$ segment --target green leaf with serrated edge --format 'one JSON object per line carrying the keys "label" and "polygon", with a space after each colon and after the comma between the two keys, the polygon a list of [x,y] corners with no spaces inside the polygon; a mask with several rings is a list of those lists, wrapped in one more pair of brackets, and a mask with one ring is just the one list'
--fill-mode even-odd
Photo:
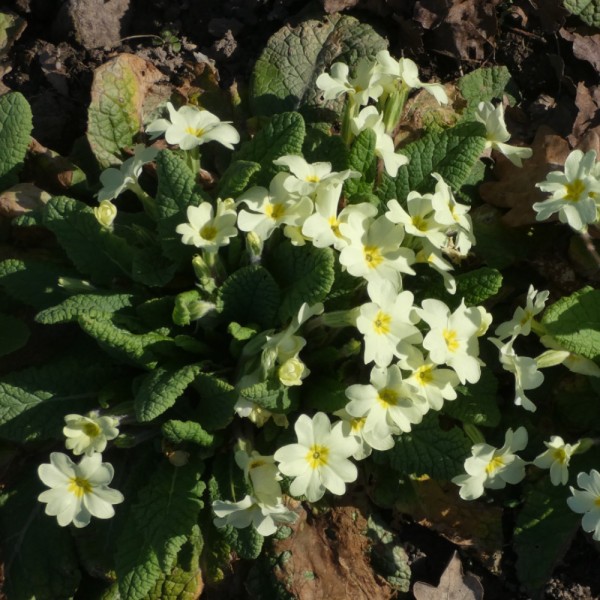
{"label": "green leaf with serrated edge", "polygon": [[42,309],[59,303],[69,296],[68,292],[58,285],[59,276],[73,276],[77,273],[68,267],[45,261],[9,259],[0,263],[0,285],[8,295],[26,304],[38,309]]}
{"label": "green leaf with serrated edge", "polygon": [[44,211],[44,223],[56,236],[60,244],[79,271],[99,283],[109,283],[116,279],[130,276],[134,250],[125,240],[99,224],[92,209],[83,203],[67,197],[54,197],[46,205]]}
{"label": "green leaf with serrated edge", "polygon": [[132,301],[135,297],[130,294],[79,294],[68,298],[58,305],[44,310],[36,315],[36,321],[40,323],[48,325],[72,322],[76,322],[80,316],[88,316],[92,318],[108,318],[113,314],[123,309],[132,307]]}
{"label": "green leaf with serrated edge", "polygon": [[214,436],[203,429],[199,423],[192,421],[169,420],[163,424],[161,430],[164,437],[173,444],[191,443],[206,447],[212,445],[214,441]]}
{"label": "green leaf with serrated edge", "polygon": [[579,16],[587,24],[594,27],[600,28],[600,0],[563,0],[564,7],[572,14]]}
{"label": "green leaf with serrated edge", "polygon": [[477,383],[457,386],[458,399],[451,401],[445,401],[443,408],[443,412],[462,422],[473,424],[477,426],[494,427],[500,423],[500,411],[498,407],[496,395],[498,384],[497,380],[489,370],[485,368],[482,372],[481,377]]}
{"label": "green leaf with serrated edge", "polygon": [[291,408],[297,404],[296,392],[293,388],[282,385],[278,379],[272,378],[249,387],[244,388],[239,391],[241,397],[256,404],[262,408],[274,413],[287,413]]}
{"label": "green leaf with serrated edge", "polygon": [[235,160],[253,161],[260,164],[261,170],[253,182],[257,185],[268,187],[272,179],[282,168],[274,165],[273,160],[285,155],[297,155],[301,153],[303,143],[305,135],[305,121],[299,113],[290,112],[274,115],[269,121],[251,140],[242,144],[239,150],[234,156]]}
{"label": "green leaf with serrated edge", "polygon": [[99,356],[90,356],[81,361],[71,358],[63,359],[49,363],[41,367],[29,368],[0,377],[0,438],[22,442],[54,438],[61,439],[65,413],[87,411],[97,403],[96,396],[108,379],[116,376],[119,372],[117,367],[109,365]]}
{"label": "green leaf with serrated edge", "polygon": [[213,431],[225,428],[231,421],[235,413],[233,408],[239,397],[239,394],[232,385],[221,379],[211,374],[204,373],[200,373],[191,385],[197,392],[200,398],[197,411],[191,417],[202,425],[206,430]]}
{"label": "green leaf with serrated edge", "polygon": [[18,182],[18,174],[22,167],[26,152],[31,140],[32,122],[32,114],[29,104],[23,95],[16,91],[0,96],[0,190],[4,190]]}
{"label": "green leaf with serrated edge", "polygon": [[323,105],[321,99],[322,92],[316,86],[316,80],[321,73],[328,71],[333,63],[340,62],[350,65],[356,65],[361,57],[374,57],[377,52],[387,47],[387,42],[369,26],[352,17],[335,14],[327,17],[322,21],[311,20],[305,21],[296,27],[287,25],[273,35],[255,65],[251,83],[251,107],[255,115],[270,115],[291,110],[315,108]]}
{"label": "green leaf with serrated edge", "polygon": [[218,195],[221,199],[230,198],[235,198],[239,195],[252,184],[255,174],[260,171],[261,165],[256,162],[245,160],[234,160],[228,167],[223,174],[219,182]]}
{"label": "green leaf with serrated edge", "polygon": [[360,172],[363,176],[359,179],[347,179],[344,184],[345,196],[351,196],[361,191],[362,193],[372,191],[372,185],[368,184],[366,180],[373,181],[375,175],[375,171],[377,159],[375,155],[376,135],[372,130],[368,129],[363,131],[355,138],[350,149],[348,165],[350,169]]}
{"label": "green leaf with serrated edge", "polygon": [[341,171],[348,168],[348,149],[341,137],[333,132],[331,124],[327,123],[313,123],[307,125],[306,137],[303,144],[302,153],[305,159],[308,163],[322,162],[325,157],[327,162],[331,163],[333,171]]}
{"label": "green leaf with serrated edge", "polygon": [[128,600],[143,600],[163,574],[169,572],[175,564],[178,552],[192,533],[203,505],[201,498],[205,485],[199,478],[201,471],[198,465],[190,463],[181,467],[174,467],[164,461],[150,477],[147,486],[140,492],[138,502],[132,507],[117,543],[115,561],[120,594]]}
{"label": "green leaf with serrated edge", "polygon": [[587,287],[571,295],[562,298],[547,308],[542,319],[542,323],[548,334],[555,338],[562,347],[571,352],[593,360],[600,360],[600,291]]}
{"label": "green leaf with serrated edge", "polygon": [[525,501],[518,515],[513,540],[514,548],[517,554],[516,568],[519,579],[530,593],[536,593],[547,583],[557,562],[562,558],[580,524],[581,515],[574,513],[568,506],[566,500],[570,495],[568,486],[552,486],[549,477],[545,477],[525,492]]}
{"label": "green leaf with serrated edge", "polygon": [[30,335],[30,330],[24,322],[17,318],[6,314],[0,313],[0,356],[8,355],[26,345]]}
{"label": "green leaf with serrated edge", "polygon": [[83,331],[95,339],[99,346],[112,356],[135,365],[154,369],[162,356],[169,355],[174,347],[172,338],[156,332],[150,332],[142,334],[135,334],[125,329],[119,327],[107,319],[98,319],[87,316],[81,316],[78,321]]}
{"label": "green leaf with serrated edge", "polygon": [[267,267],[282,291],[282,299],[279,314],[281,320],[285,321],[296,315],[304,302],[310,305],[325,300],[334,282],[334,269],[335,257],[331,248],[317,248],[309,244],[302,246],[295,246],[283,241],[265,262]]}
{"label": "green leaf with serrated edge", "polygon": [[201,371],[201,365],[193,364],[174,370],[163,368],[158,368],[154,371],[144,376],[141,386],[135,396],[134,403],[136,416],[139,422],[151,421],[173,406],[178,398],[183,394],[188,386]]}
{"label": "green leaf with serrated edge", "polygon": [[35,470],[30,468],[22,479],[15,485],[11,485],[11,492],[0,495],[0,534],[3,544],[4,582],[3,591],[10,600],[50,600],[58,598],[72,598],[76,592],[80,581],[79,563],[68,528],[58,526],[55,517],[48,516],[44,513],[43,504],[37,500],[37,496],[46,489],[39,479]]}
{"label": "green leaf with serrated edge", "polygon": [[409,164],[400,167],[395,179],[383,172],[382,180],[377,192],[382,200],[397,199],[402,202],[411,190],[423,193],[434,192],[436,181],[430,174],[434,172],[439,173],[452,189],[459,189],[468,176],[484,149],[486,141],[484,124],[479,123],[465,122],[444,131],[430,133],[416,141],[401,148],[401,153],[409,158]]}
{"label": "green leaf with serrated edge", "polygon": [[206,199],[201,189],[197,186],[193,175],[183,160],[171,151],[165,150],[158,153],[156,158],[158,186],[155,200],[159,217],[157,225],[161,245],[165,255],[178,263],[190,259],[196,249],[183,245],[180,235],[175,232],[177,225],[187,222],[187,206],[197,206]]}
{"label": "green leaf with serrated edge", "polygon": [[435,479],[449,480],[453,477],[464,472],[464,461],[470,454],[471,442],[457,426],[445,431],[439,425],[438,415],[431,413],[425,416],[421,424],[415,425],[410,433],[404,433],[396,438],[396,443],[394,447],[385,453],[375,453],[375,461],[381,463],[388,462],[393,469],[404,474],[428,475]]}
{"label": "green leaf with serrated edge", "polygon": [[173,278],[177,270],[177,264],[162,254],[161,246],[156,245],[148,245],[143,248],[137,248],[133,254],[132,269],[131,274],[134,281],[141,283],[150,287],[162,287],[169,283]]}
{"label": "green leaf with serrated edge", "polygon": [[[485,101],[490,102],[495,99],[502,99],[503,95],[508,92],[509,88],[514,87],[509,70],[504,66],[495,66],[491,67],[484,67],[477,69],[458,79],[457,86],[464,99],[468,102],[467,112],[462,115],[473,113],[480,102]],[[516,91],[512,88],[511,92]]]}
{"label": "green leaf with serrated edge", "polygon": [[239,269],[227,278],[219,290],[217,304],[217,308],[222,314],[224,320],[237,322],[244,325],[258,323],[264,330],[274,326],[276,317],[280,304],[280,291],[277,284],[269,272],[260,265],[251,265]]}

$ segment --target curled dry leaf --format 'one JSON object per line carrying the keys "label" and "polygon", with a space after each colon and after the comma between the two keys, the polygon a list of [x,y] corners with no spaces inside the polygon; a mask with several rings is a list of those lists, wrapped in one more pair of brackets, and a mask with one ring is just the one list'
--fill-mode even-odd
{"label": "curled dry leaf", "polygon": [[462,569],[462,565],[457,552],[455,552],[441,577],[439,585],[436,587],[420,582],[415,583],[413,590],[416,600],[483,600],[483,588],[479,579],[470,573],[464,574]]}
{"label": "curled dry leaf", "polygon": [[0,216],[11,219],[36,209],[42,208],[51,198],[50,194],[42,190],[30,183],[20,183],[4,191],[0,195]]}
{"label": "curled dry leaf", "polygon": [[585,26],[581,26],[573,30],[568,30],[564,27],[560,29],[559,33],[564,39],[573,43],[573,54],[579,59],[589,62],[596,70],[600,72],[600,34],[597,29]]}
{"label": "curled dry leaf", "polygon": [[582,151],[595,150],[600,157],[600,147],[598,147],[598,135],[600,132],[600,86],[587,87],[583,82],[579,82],[576,95],[575,102],[578,112],[574,123],[572,132],[568,139],[572,147],[579,147]]}

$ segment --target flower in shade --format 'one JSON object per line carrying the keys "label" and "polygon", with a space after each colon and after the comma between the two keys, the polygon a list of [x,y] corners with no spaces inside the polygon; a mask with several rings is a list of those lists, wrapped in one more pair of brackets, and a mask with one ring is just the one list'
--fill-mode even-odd
{"label": "flower in shade", "polygon": [[274,457],[279,464],[279,469],[283,474],[294,478],[290,486],[290,493],[295,496],[305,495],[310,502],[317,502],[324,494],[326,489],[337,495],[345,494],[346,483],[355,481],[357,477],[357,468],[348,458],[356,452],[359,443],[353,438],[344,435],[342,421],[338,422],[332,427],[328,417],[325,413],[319,412],[312,419],[306,415],[300,415],[295,424],[295,430],[299,443],[284,446],[275,452]]}
{"label": "flower in shade", "polygon": [[62,433],[67,437],[65,444],[67,449],[71,450],[76,455],[85,454],[89,456],[96,452],[100,453],[104,451],[108,441],[115,439],[119,433],[117,426],[120,422],[117,418],[109,416],[100,416],[95,412],[91,412],[86,416],[71,414],[65,416],[65,426]]}
{"label": "flower in shade", "polygon": [[83,457],[77,465],[66,454],[55,452],[50,454],[50,463],[39,465],[38,474],[42,482],[50,488],[39,495],[38,500],[46,504],[45,513],[50,516],[56,516],[59,526],[66,526],[72,522],[77,529],[88,525],[92,516],[103,519],[111,518],[114,514],[113,504],[120,504],[124,499],[122,493],[108,486],[113,479],[114,469],[109,463],[102,463],[102,456],[98,453]]}
{"label": "flower in shade", "polygon": [[574,512],[583,514],[582,523],[582,528],[587,532],[593,532],[593,539],[600,542],[600,473],[593,468],[589,474],[582,472],[578,474],[577,483],[582,490],[578,490],[570,486],[572,497],[567,498],[567,504]]}
{"label": "flower in shade", "polygon": [[532,464],[543,469],[550,469],[550,477],[553,485],[566,485],[568,478],[568,468],[571,456],[575,453],[579,446],[579,442],[573,445],[565,443],[563,439],[559,436],[552,436],[549,442],[543,442],[548,449],[536,457]]}
{"label": "flower in shade", "polygon": [[117,215],[117,208],[111,201],[107,200],[102,200],[98,206],[93,208],[94,215],[99,223],[103,226],[110,229]]}

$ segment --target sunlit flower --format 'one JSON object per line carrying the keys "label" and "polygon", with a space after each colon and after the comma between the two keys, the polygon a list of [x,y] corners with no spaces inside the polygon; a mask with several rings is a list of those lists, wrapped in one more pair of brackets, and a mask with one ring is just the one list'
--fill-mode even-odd
{"label": "sunlit flower", "polygon": [[46,504],[45,513],[50,516],[56,516],[59,526],[66,526],[71,523],[78,528],[88,525],[92,516],[102,519],[107,519],[114,516],[113,504],[123,503],[124,498],[120,491],[108,487],[114,476],[114,468],[108,463],[102,463],[102,456],[98,453],[82,457],[79,464],[75,464],[68,456],[62,453],[55,452],[50,454],[50,463],[39,465],[38,474],[42,482],[51,489],[44,491],[38,496],[38,500]]}
{"label": "sunlit flower", "polygon": [[366,421],[366,417],[354,417],[348,413],[345,409],[341,409],[332,413],[341,419],[343,424],[342,428],[344,435],[353,437],[357,442],[359,444],[357,449],[352,456],[355,460],[363,460],[372,454],[372,446],[368,443],[363,434],[364,432],[364,425]]}
{"label": "sunlit flower", "polygon": [[552,436],[549,442],[543,442],[548,449],[534,459],[533,464],[539,468],[546,469],[550,468],[550,477],[553,485],[566,485],[568,480],[568,468],[571,456],[575,453],[579,446],[579,442],[573,445],[565,443],[563,439],[559,436]]}
{"label": "sunlit flower", "polygon": [[528,336],[531,330],[531,324],[534,317],[543,311],[547,299],[549,295],[548,291],[538,292],[531,284],[527,293],[526,305],[525,308],[519,307],[516,309],[511,320],[500,324],[495,331],[496,336],[501,339],[509,337],[515,337],[519,335]]}
{"label": "sunlit flower", "polygon": [[316,79],[316,86],[324,92],[323,96],[325,100],[331,100],[336,98],[343,94],[347,94],[351,97],[353,102],[358,105],[366,105],[370,98],[376,99],[383,93],[383,88],[376,82],[375,77],[374,62],[362,57],[357,64],[355,77],[349,77],[349,68],[346,64],[338,62],[333,64],[329,73],[323,73]]}
{"label": "sunlit flower", "polygon": [[240,141],[240,136],[234,127],[227,122],[221,122],[217,116],[206,110],[200,110],[192,106],[183,106],[176,111],[171,103],[167,101],[167,108],[170,116],[170,120],[162,118],[154,121],[147,127],[146,132],[152,135],[152,140],[164,133],[166,141],[170,144],[178,144],[182,150],[190,150],[200,145],[211,141],[215,141],[230,149]]}
{"label": "sunlit flower", "polygon": [[425,240],[424,240],[422,249],[416,252],[415,257],[415,263],[420,264],[426,264],[440,274],[443,279],[445,289],[451,294],[455,294],[457,289],[457,284],[455,279],[451,272],[453,268],[452,264],[445,260],[442,255],[442,251]]}
{"label": "sunlit flower", "polygon": [[180,224],[176,228],[176,232],[182,236],[182,243],[189,245],[193,245],[209,252],[215,252],[221,247],[229,244],[230,238],[235,237],[238,232],[235,226],[237,215],[231,200],[224,200],[217,199],[216,215],[210,202],[204,202],[197,206],[188,206],[186,213],[189,222]]}
{"label": "sunlit flower", "polygon": [[119,419],[109,416],[98,416],[97,413],[93,412],[85,416],[74,414],[65,415],[65,421],[66,425],[63,429],[63,433],[67,438],[65,444],[67,449],[71,450],[76,455],[85,454],[89,456],[96,452],[100,453],[104,451],[108,441],[115,439],[118,435],[119,431],[117,427],[119,423]]}
{"label": "sunlit flower", "polygon": [[466,459],[464,466],[466,473],[453,478],[452,482],[460,486],[459,496],[466,500],[473,500],[483,495],[485,488],[494,489],[503,489],[507,483],[515,484],[521,481],[525,475],[525,462],[514,453],[525,449],[528,439],[527,430],[523,427],[519,427],[514,433],[511,428],[506,432],[504,445],[499,449],[485,443],[476,444],[471,449],[472,456]]}
{"label": "sunlit flower", "polygon": [[358,444],[355,439],[344,435],[341,421],[332,426],[326,413],[318,412],[312,419],[306,415],[300,415],[295,424],[295,430],[299,443],[287,445],[277,450],[274,455],[275,460],[280,463],[279,468],[283,474],[294,478],[290,486],[290,493],[294,496],[305,495],[310,502],[317,502],[324,494],[326,489],[339,496],[346,492],[346,483],[355,481],[357,477],[357,468],[348,458],[357,450]]}
{"label": "sunlit flower", "polygon": [[587,532],[593,532],[593,539],[600,542],[600,473],[593,468],[589,474],[582,472],[578,474],[577,483],[582,490],[578,490],[570,486],[572,497],[567,498],[567,504],[574,512],[583,514],[582,523],[582,528]]}

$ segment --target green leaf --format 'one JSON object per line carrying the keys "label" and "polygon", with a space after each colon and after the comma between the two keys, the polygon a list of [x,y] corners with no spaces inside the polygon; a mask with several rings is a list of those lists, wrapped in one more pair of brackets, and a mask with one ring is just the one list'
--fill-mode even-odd
{"label": "green leaf", "polygon": [[176,563],[177,555],[182,546],[193,533],[199,512],[203,505],[201,496],[205,486],[199,479],[199,468],[191,463],[181,467],[174,467],[167,463],[163,463],[150,478],[147,486],[140,492],[137,504],[131,507],[129,520],[127,520],[117,543],[115,561],[121,597],[130,600],[143,600],[163,575],[169,573]]}
{"label": "green leaf", "polygon": [[6,314],[0,313],[0,356],[8,355],[26,345],[30,335],[30,330],[24,322],[17,318]]}
{"label": "green leaf", "polygon": [[282,385],[277,378],[272,378],[262,382],[258,383],[252,386],[241,389],[240,394],[241,397],[254,403],[266,410],[277,413],[288,412],[297,402],[293,388]]}
{"label": "green leaf", "polygon": [[214,436],[203,429],[199,423],[192,421],[169,420],[162,425],[162,433],[167,440],[174,444],[193,443],[205,447],[211,446],[214,441]]}
{"label": "green leaf", "polygon": [[188,386],[201,371],[201,365],[194,364],[185,366],[176,370],[160,368],[144,376],[142,383],[135,397],[134,402],[136,416],[139,422],[151,421],[169,409],[184,392]]}
{"label": "green leaf", "polygon": [[313,123],[308,125],[306,135],[302,150],[302,154],[308,163],[322,161],[324,157],[330,162],[334,171],[341,171],[348,168],[348,149],[340,135],[335,134],[330,123]]}
{"label": "green leaf", "polygon": [[116,279],[130,276],[133,257],[133,250],[126,241],[98,223],[92,209],[83,203],[67,197],[54,197],[46,205],[44,211],[44,224],[53,232],[73,263],[81,273],[89,276],[98,283],[109,283]]}
{"label": "green leaf", "polygon": [[0,191],[4,190],[18,182],[18,174],[22,167],[31,138],[32,124],[32,115],[30,107],[24,96],[16,91],[0,96]]}
{"label": "green leaf", "polygon": [[586,287],[570,296],[564,297],[547,308],[543,317],[542,322],[548,334],[555,338],[566,350],[593,360],[600,360],[600,291]]}
{"label": "green leaf", "polygon": [[545,477],[526,492],[524,505],[518,515],[514,535],[514,547],[518,557],[516,565],[518,577],[531,594],[535,594],[548,582],[554,568],[568,548],[572,539],[580,524],[581,516],[573,512],[568,506],[566,500],[570,494],[567,486],[552,486],[549,477]]}
{"label": "green leaf", "polygon": [[349,157],[349,168],[360,172],[363,176],[359,179],[347,179],[344,184],[344,189],[347,196],[351,196],[360,192],[364,192],[365,179],[373,181],[375,174],[375,170],[377,161],[375,155],[376,137],[375,133],[370,129],[366,129],[359,134],[355,139],[352,144]]}
{"label": "green leaf", "polygon": [[200,373],[196,378],[192,385],[197,392],[200,398],[199,405],[194,417],[205,429],[212,431],[225,428],[232,420],[234,413],[234,407],[239,397],[238,391],[231,385],[225,381],[216,377],[212,374]]}
{"label": "green leaf", "polygon": [[223,198],[235,198],[241,194],[252,182],[256,173],[260,171],[261,165],[256,162],[245,160],[235,160],[229,166],[223,174],[219,183],[218,193],[218,197]]}
{"label": "green leaf", "polygon": [[600,27],[600,0],[563,0],[564,7],[572,14],[579,16],[587,24],[597,28]]}
{"label": "green leaf", "polygon": [[151,287],[163,287],[171,281],[177,270],[178,265],[168,258],[163,256],[161,247],[157,244],[152,244],[135,250],[133,257],[131,274],[134,281],[138,282]]}
{"label": "green leaf", "polygon": [[305,121],[299,113],[289,112],[275,115],[269,120],[268,124],[259,131],[252,139],[242,144],[239,151],[234,155],[236,160],[250,161],[260,163],[261,170],[253,183],[268,187],[271,180],[281,169],[273,164],[274,160],[284,155],[297,155],[301,153],[305,134]]}
{"label": "green leaf", "polygon": [[237,322],[244,325],[258,323],[264,330],[274,326],[277,313],[280,303],[280,290],[270,273],[260,265],[251,265],[239,269],[227,278],[219,290],[217,308],[222,314],[224,320]]}
{"label": "green leaf", "polygon": [[57,284],[60,276],[72,276],[76,274],[71,268],[58,264],[46,261],[7,259],[0,263],[0,285],[8,295],[26,304],[38,309],[42,309],[59,303],[68,297],[68,292]]}
{"label": "green leaf", "polygon": [[88,356],[85,360],[63,359],[49,363],[41,367],[30,368],[0,377],[0,438],[21,442],[53,438],[62,439],[62,429],[64,425],[64,416],[70,412],[84,412],[97,403],[97,395],[108,379],[115,377],[119,373],[117,368],[99,360],[97,356]]}
{"label": "green leaf", "polygon": [[0,535],[3,541],[4,586],[3,591],[10,600],[51,600],[59,598],[72,598],[76,593],[81,577],[78,558],[75,552],[69,530],[58,525],[55,518],[47,516],[37,497],[45,488],[34,471],[30,471],[11,491],[0,496]]}
{"label": "green leaf", "polygon": [[514,87],[509,70],[504,66],[494,66],[492,67],[483,67],[475,70],[460,78],[457,82],[458,89],[468,104],[467,113],[474,112],[478,104],[483,101],[490,102],[495,99],[501,99],[506,92],[509,86]]}
{"label": "green leaf", "polygon": [[402,202],[411,190],[422,193],[433,192],[436,181],[430,174],[434,172],[439,173],[452,189],[458,190],[466,180],[484,149],[486,141],[484,124],[467,121],[444,131],[430,133],[401,149],[401,153],[410,159],[409,165],[401,166],[395,179],[384,173],[378,195],[384,200],[395,198]]}
{"label": "green leaf", "polygon": [[458,399],[452,401],[446,401],[443,408],[443,412],[465,423],[470,423],[477,426],[494,427],[500,423],[500,413],[496,397],[498,382],[489,369],[484,369],[478,382],[474,384],[457,386]]}
{"label": "green leaf", "polygon": [[36,315],[36,321],[43,324],[49,325],[63,323],[76,322],[80,316],[88,316],[92,318],[108,318],[115,313],[123,309],[132,307],[132,301],[134,297],[130,294],[79,294],[68,298],[58,305],[45,309]]}
{"label": "green leaf", "polygon": [[316,86],[316,80],[319,75],[330,68],[333,63],[340,62],[351,65],[356,65],[361,57],[374,57],[377,52],[387,47],[387,42],[369,26],[352,17],[336,14],[326,17],[324,21],[308,20],[295,27],[287,25],[273,35],[255,65],[251,83],[251,107],[255,115],[270,115],[291,110],[314,108],[322,105],[320,98],[322,93]]}
{"label": "green leaf", "polygon": [[456,276],[457,288],[456,297],[463,297],[467,306],[475,306],[480,304],[497,294],[501,288],[503,278],[501,273],[496,269],[488,267],[483,267]]}
{"label": "green leaf", "polygon": [[335,257],[331,248],[317,248],[309,243],[303,246],[294,246],[284,241],[272,254],[266,265],[282,291],[282,301],[279,310],[279,316],[283,322],[298,314],[301,305],[305,302],[310,305],[325,300],[334,282],[334,269]]}
{"label": "green leaf", "polygon": [[464,471],[463,467],[465,458],[470,454],[471,442],[458,427],[453,427],[448,430],[443,430],[440,426],[437,414],[428,414],[423,420],[421,424],[414,426],[410,433],[404,433],[396,438],[395,447],[384,454],[378,454],[377,462],[388,461],[392,468],[401,473],[407,474],[428,475],[435,479],[449,480]]}

